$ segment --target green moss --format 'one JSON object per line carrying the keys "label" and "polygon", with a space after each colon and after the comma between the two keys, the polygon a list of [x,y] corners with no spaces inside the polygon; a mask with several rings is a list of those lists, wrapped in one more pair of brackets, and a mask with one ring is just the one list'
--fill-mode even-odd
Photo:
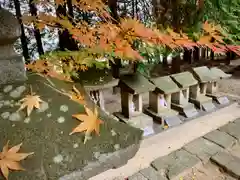
{"label": "green moss", "polygon": [[[94,132],[92,135],[92,139],[87,141],[85,145],[83,143],[84,133],[77,133],[70,136],[69,133],[81,122],[72,118],[72,114],[80,113],[84,113],[84,110],[82,106],[72,101],[71,102],[67,96],[57,92],[45,84],[50,83],[45,79],[36,75],[29,75],[29,79],[26,85],[28,90],[23,93],[22,96],[14,100],[14,103],[25,95],[29,93],[29,86],[31,85],[34,93],[35,92],[40,95],[41,99],[48,102],[49,108],[45,112],[39,113],[35,110],[30,114],[30,123],[24,123],[23,121],[26,115],[25,109],[22,113],[22,120],[18,122],[15,122],[0,118],[0,149],[10,139],[10,145],[15,145],[23,141],[22,152],[34,152],[36,153],[22,162],[27,171],[17,172],[12,172],[10,175],[10,179],[18,180],[27,180],[31,179],[42,180],[46,175],[48,180],[54,180],[64,175],[83,168],[90,162],[97,161],[94,156],[94,152],[107,153],[115,152],[114,145],[119,143],[121,150],[133,144],[139,144],[142,136],[142,131],[125,124],[112,119],[100,110],[100,116],[104,123],[100,128],[100,136],[97,136]],[[51,79],[57,89],[64,89],[67,91],[71,89],[72,85],[71,83],[66,83],[57,80]],[[5,106],[0,109],[1,112],[15,112],[18,108],[18,106],[10,107]],[[59,164],[54,163],[53,158],[59,154],[63,156],[63,161]],[[60,111],[60,105],[65,105],[69,107],[67,112]],[[12,100],[13,98],[9,96],[9,93],[4,93],[4,100]],[[60,117],[66,118],[63,123],[60,123],[56,120]],[[111,130],[115,131],[116,135],[112,136]],[[74,144],[78,144],[78,148],[74,148]],[[14,88],[20,85],[15,84]],[[3,91],[1,86],[1,92]]]}
{"label": "green moss", "polygon": [[97,69],[94,67],[90,68],[87,71],[83,72],[80,73],[79,76],[81,79],[84,85],[101,85],[110,82],[112,80],[113,80],[112,74],[110,69]]}

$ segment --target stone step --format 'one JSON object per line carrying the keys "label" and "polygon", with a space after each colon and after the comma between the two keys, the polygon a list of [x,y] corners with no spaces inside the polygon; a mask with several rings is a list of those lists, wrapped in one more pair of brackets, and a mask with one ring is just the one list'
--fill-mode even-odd
{"label": "stone step", "polygon": [[211,161],[216,164],[220,167],[227,173],[232,176],[239,179],[240,177],[240,158],[237,157],[230,154],[231,153],[224,152],[220,152],[210,158]]}
{"label": "stone step", "polygon": [[129,180],[167,180],[167,178],[161,175],[160,172],[156,171],[153,167],[150,166],[150,167],[144,169],[127,178]]}
{"label": "stone step", "polygon": [[151,165],[156,169],[158,173],[159,173],[164,177],[165,177],[170,180],[173,180],[178,179],[191,171],[192,167],[197,167],[195,166],[201,165],[201,160],[195,156],[186,151],[182,149],[180,149],[166,156],[162,157],[159,158],[153,161]]}

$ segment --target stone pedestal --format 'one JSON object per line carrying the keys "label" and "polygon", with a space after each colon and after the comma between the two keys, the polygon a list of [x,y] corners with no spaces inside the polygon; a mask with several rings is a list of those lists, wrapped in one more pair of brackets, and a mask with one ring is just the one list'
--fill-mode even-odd
{"label": "stone pedestal", "polygon": [[192,72],[196,79],[198,79],[199,84],[191,87],[190,88],[191,93],[190,94],[190,101],[193,103],[202,110],[209,112],[214,110],[216,108],[212,101],[212,98],[206,96],[207,92],[211,86],[208,85],[212,84],[216,81],[217,77],[213,74],[210,71],[208,67],[204,66],[200,67],[194,68],[193,67]]}
{"label": "stone pedestal", "polygon": [[224,104],[226,103],[227,104],[230,102],[225,100],[227,99],[221,98],[222,95],[219,93],[218,92],[218,86],[217,81],[214,81],[212,82],[207,83],[206,94],[209,98],[210,97],[218,103],[221,104],[223,103]]}
{"label": "stone pedestal", "polygon": [[173,94],[172,97],[172,108],[179,112],[181,114],[188,118],[194,117],[198,115],[198,113],[194,106],[195,105],[188,102],[189,98],[189,88],[181,90],[178,92]]}
{"label": "stone pedestal", "polygon": [[[218,84],[217,80],[212,80],[214,81],[210,82],[207,84],[206,93],[207,96],[210,97],[219,104],[222,105],[226,105],[230,103],[229,99],[224,95],[220,92],[218,90]],[[222,78],[228,78],[232,76],[228,74],[227,74],[220,69],[215,67],[210,69],[211,73],[215,76],[218,77],[218,80]]]}
{"label": "stone pedestal", "polygon": [[12,13],[4,9],[0,9],[0,25],[1,23],[0,32],[0,80],[0,84],[7,84],[20,81],[24,81],[27,79],[25,71],[25,67],[23,59],[23,57],[17,54],[14,50],[13,46],[15,42],[21,35],[21,31],[20,26],[17,20]]}
{"label": "stone pedestal", "polygon": [[189,102],[189,87],[196,85],[197,83],[196,79],[194,78],[190,72],[184,72],[180,73],[171,75],[171,77],[175,83],[179,86],[180,90],[181,91],[172,94],[172,108],[176,110],[181,114],[188,118],[190,118],[194,117],[198,115],[198,112],[195,107],[194,104],[190,103]]}
{"label": "stone pedestal", "polygon": [[207,84],[205,83],[200,83],[199,85],[195,85],[190,87],[190,99],[189,97],[190,102],[191,102],[196,105],[199,109],[204,111],[209,112],[215,109],[215,105],[212,102],[212,98],[211,98],[207,96],[206,95]]}

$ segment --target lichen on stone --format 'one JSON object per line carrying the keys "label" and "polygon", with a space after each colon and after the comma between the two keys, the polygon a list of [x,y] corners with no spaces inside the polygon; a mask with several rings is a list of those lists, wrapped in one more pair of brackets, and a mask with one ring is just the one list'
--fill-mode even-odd
{"label": "lichen on stone", "polygon": [[57,119],[58,123],[64,123],[65,122],[65,118],[61,116]]}
{"label": "lichen on stone", "polygon": [[53,115],[50,113],[48,113],[47,116],[49,118]]}
{"label": "lichen on stone", "polygon": [[101,155],[100,152],[94,152],[93,154],[96,159],[98,159],[100,156]]}
{"label": "lichen on stone", "polygon": [[15,89],[16,90],[11,91],[9,95],[13,98],[19,98],[26,89],[26,87],[24,86],[20,86]]}
{"label": "lichen on stone", "polygon": [[24,123],[28,123],[32,120],[28,117],[24,119]]}
{"label": "lichen on stone", "polygon": [[10,115],[10,113],[8,112],[3,112],[1,115],[2,118],[4,119],[8,119]]}
{"label": "lichen on stone", "polygon": [[66,105],[61,105],[60,107],[60,111],[65,112],[69,111],[68,110],[68,106]]}
{"label": "lichen on stone", "polygon": [[112,136],[116,136],[117,134],[112,128],[111,132]]}
{"label": "lichen on stone", "polygon": [[78,143],[74,143],[76,144],[73,144],[73,148],[78,148],[79,147]]}
{"label": "lichen on stone", "polygon": [[53,162],[57,164],[61,163],[63,160],[63,156],[60,154],[59,154],[53,158]]}
{"label": "lichen on stone", "polygon": [[120,145],[119,144],[115,144],[114,147],[115,150],[119,150],[120,149]]}
{"label": "lichen on stone", "polygon": [[4,101],[3,105],[6,106],[10,106],[11,104],[12,103],[8,100]]}
{"label": "lichen on stone", "polygon": [[45,112],[49,107],[48,103],[44,101],[40,104],[39,110],[38,108],[37,111],[39,113]]}
{"label": "lichen on stone", "polygon": [[6,93],[10,92],[13,88],[13,86],[12,85],[8,85],[4,87],[3,92]]}
{"label": "lichen on stone", "polygon": [[21,116],[19,112],[15,112],[13,113],[9,116],[9,120],[12,121],[21,121],[22,117],[21,119]]}

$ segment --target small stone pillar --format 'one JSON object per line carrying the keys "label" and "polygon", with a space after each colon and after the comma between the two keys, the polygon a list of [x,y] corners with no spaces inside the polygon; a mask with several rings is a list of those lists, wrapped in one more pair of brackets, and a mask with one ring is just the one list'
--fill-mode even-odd
{"label": "small stone pillar", "polygon": [[5,84],[17,82],[21,81],[25,81],[27,79],[26,74],[25,68],[25,64],[22,56],[17,54],[14,49],[14,44],[17,39],[21,36],[21,32],[20,25],[14,15],[5,9],[1,8],[0,9],[0,25],[1,23],[0,30],[0,85]]}
{"label": "small stone pillar", "polygon": [[131,94],[122,90],[121,91],[121,97],[122,113],[125,117],[130,118],[141,115],[143,111],[142,110],[142,94]]}

